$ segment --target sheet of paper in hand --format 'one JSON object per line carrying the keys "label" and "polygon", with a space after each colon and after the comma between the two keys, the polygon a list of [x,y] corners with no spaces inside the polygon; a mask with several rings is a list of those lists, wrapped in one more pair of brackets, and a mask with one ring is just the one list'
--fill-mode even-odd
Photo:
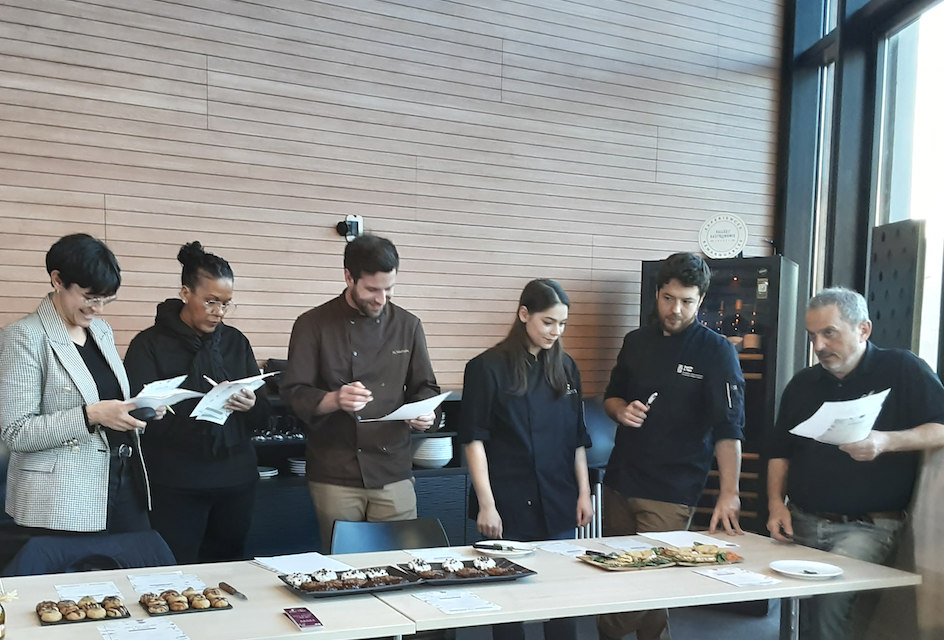
{"label": "sheet of paper in hand", "polygon": [[243,389],[255,390],[263,386],[265,378],[280,373],[278,372],[271,372],[238,380],[217,384],[204,396],[191,413],[190,417],[222,425],[233,411],[223,407],[231,396]]}
{"label": "sheet of paper in hand", "polygon": [[881,411],[883,404],[891,389],[886,390],[853,400],[837,402],[825,402],[810,418],[791,429],[790,433],[828,444],[840,445],[861,441],[867,437]]}
{"label": "sheet of paper in hand", "polygon": [[147,407],[155,409],[161,406],[171,406],[185,399],[203,397],[203,393],[186,389],[179,388],[187,376],[186,374],[173,378],[151,382],[144,386],[137,396],[128,401],[135,404],[140,408]]}

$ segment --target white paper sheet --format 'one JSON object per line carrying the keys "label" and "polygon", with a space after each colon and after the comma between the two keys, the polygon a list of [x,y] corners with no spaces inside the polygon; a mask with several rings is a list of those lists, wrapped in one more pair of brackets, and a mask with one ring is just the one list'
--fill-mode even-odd
{"label": "white paper sheet", "polygon": [[104,640],[189,640],[189,637],[170,620],[150,618],[146,619],[109,622],[107,626],[101,626],[97,628]]}
{"label": "white paper sheet", "polygon": [[688,531],[672,531],[670,532],[648,532],[640,535],[650,539],[656,540],[668,545],[678,547],[688,547],[692,546],[696,543],[710,545],[714,545],[724,548],[737,548],[739,545],[731,541],[716,538],[696,532]]}
{"label": "white paper sheet", "polygon": [[191,413],[189,417],[222,425],[233,411],[223,407],[232,395],[243,389],[255,390],[264,385],[264,378],[280,373],[276,371],[249,377],[239,380],[217,384],[204,396]]}
{"label": "white paper sheet", "polygon": [[764,586],[778,584],[781,580],[762,574],[732,567],[722,567],[720,568],[709,568],[696,570],[693,572],[739,587],[743,587]]}
{"label": "white paper sheet", "polygon": [[891,389],[886,390],[853,400],[838,402],[825,402],[810,418],[791,429],[790,433],[828,444],[840,445],[865,440],[872,428]]}
{"label": "white paper sheet", "polygon": [[424,549],[411,549],[405,550],[410,554],[429,563],[440,562],[449,559],[465,560],[469,558],[450,548],[426,548]]}
{"label": "white paper sheet", "polygon": [[88,583],[64,585],[55,585],[59,600],[69,600],[78,601],[87,596],[92,597],[99,601],[108,596],[117,596],[123,599],[122,595],[115,582],[101,582],[97,583]]}
{"label": "white paper sheet", "polygon": [[619,538],[605,538],[601,540],[603,544],[612,548],[622,551],[645,550],[653,548],[655,545],[651,542],[637,540],[632,538],[621,537]]}
{"label": "white paper sheet", "polygon": [[501,610],[500,606],[485,600],[468,591],[454,591],[439,590],[435,591],[423,591],[412,594],[417,598],[437,608],[445,614],[455,614],[476,611]]}
{"label": "white paper sheet", "polygon": [[180,571],[166,573],[152,574],[128,575],[132,587],[137,594],[152,593],[159,593],[171,589],[181,592],[189,587],[199,590],[205,589],[206,585],[195,574],[185,574]]}
{"label": "white paper sheet", "polygon": [[565,542],[555,541],[557,542],[548,542],[535,545],[536,547],[545,551],[561,555],[573,557],[585,554],[586,550],[586,546],[578,546]]}
{"label": "white paper sheet", "polygon": [[180,384],[187,378],[186,374],[177,377],[153,382],[145,385],[137,396],[128,401],[134,403],[139,408],[148,407],[156,409],[161,406],[171,406],[185,399],[203,397],[204,393],[185,389],[179,389]]}
{"label": "white paper sheet", "polygon": [[391,413],[379,418],[361,420],[361,422],[390,421],[410,420],[430,413],[436,409],[451,393],[451,391],[423,400],[405,404]]}
{"label": "white paper sheet", "polygon": [[262,567],[280,574],[301,573],[312,573],[322,568],[337,571],[345,571],[353,569],[353,567],[316,552],[294,554],[269,557],[254,557],[254,562]]}

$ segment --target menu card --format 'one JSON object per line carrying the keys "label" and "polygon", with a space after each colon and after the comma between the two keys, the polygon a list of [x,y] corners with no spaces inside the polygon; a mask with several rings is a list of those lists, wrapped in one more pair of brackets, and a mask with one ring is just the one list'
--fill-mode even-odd
{"label": "menu card", "polygon": [[579,546],[566,542],[548,542],[537,544],[536,547],[545,551],[566,556],[574,557],[585,554],[586,550],[586,546]]}
{"label": "menu card", "polygon": [[740,546],[736,543],[711,537],[697,532],[689,531],[670,531],[666,532],[647,532],[639,535],[656,540],[668,545],[678,547],[689,547],[695,544],[714,545],[724,548],[736,548]]}
{"label": "menu card", "polygon": [[146,619],[109,622],[107,626],[97,627],[104,640],[190,640],[188,636],[184,633],[170,620],[150,618]]}
{"label": "menu card", "polygon": [[448,559],[466,560],[467,557],[449,548],[443,547],[441,548],[409,549],[406,551],[415,557],[423,560],[429,563],[440,563]]}
{"label": "menu card", "polygon": [[181,571],[169,573],[129,575],[128,577],[135,592],[140,594],[151,593],[159,593],[171,589],[181,592],[189,587],[199,590],[205,589],[206,585],[195,574],[185,574]]}
{"label": "menu card", "polygon": [[738,568],[728,567],[710,568],[696,570],[693,572],[739,587],[765,586],[777,584],[781,582],[780,580],[766,575]]}
{"label": "menu card", "polygon": [[55,585],[59,600],[69,600],[78,601],[87,596],[94,597],[98,602],[109,596],[116,596],[124,599],[115,582],[100,582],[98,583],[89,583],[65,585]]}
{"label": "menu card", "polygon": [[487,601],[468,591],[454,591],[439,590],[435,591],[425,591],[414,593],[413,596],[437,608],[445,614],[455,614],[479,611],[500,610],[501,606]]}
{"label": "menu card", "polygon": [[645,542],[633,539],[634,538],[621,537],[623,538],[604,538],[601,542],[607,546],[622,551],[645,550],[653,548],[652,542]]}
{"label": "menu card", "polygon": [[305,553],[268,557],[256,557],[253,562],[257,565],[280,574],[303,573],[312,573],[320,569],[328,569],[334,571],[346,571],[355,568],[316,552],[309,552]]}

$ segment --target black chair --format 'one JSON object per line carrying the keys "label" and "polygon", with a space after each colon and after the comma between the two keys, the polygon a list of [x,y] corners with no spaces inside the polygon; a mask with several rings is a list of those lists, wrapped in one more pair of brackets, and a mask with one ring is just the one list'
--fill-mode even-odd
{"label": "black chair", "polygon": [[157,531],[149,530],[142,532],[80,536],[35,536],[30,538],[3,570],[3,576],[22,576],[126,568],[133,568],[176,565],[176,561],[170,549]]}
{"label": "black chair", "polygon": [[333,528],[330,549],[330,554],[342,554],[407,549],[445,547],[451,545],[439,518],[418,518],[420,519],[388,522],[367,522],[335,521]]}

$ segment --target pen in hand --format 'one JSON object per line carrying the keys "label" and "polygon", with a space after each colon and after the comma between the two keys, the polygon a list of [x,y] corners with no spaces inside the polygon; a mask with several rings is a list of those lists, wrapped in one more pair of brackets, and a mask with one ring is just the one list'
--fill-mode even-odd
{"label": "pen in hand", "polygon": [[214,387],[218,385],[218,383],[216,382],[211,378],[206,375],[202,375],[203,379],[207,381],[209,383]]}
{"label": "pen in hand", "polygon": [[658,392],[653,392],[649,397],[646,403],[646,405],[651,406],[653,402],[657,399],[658,395],[659,395]]}

